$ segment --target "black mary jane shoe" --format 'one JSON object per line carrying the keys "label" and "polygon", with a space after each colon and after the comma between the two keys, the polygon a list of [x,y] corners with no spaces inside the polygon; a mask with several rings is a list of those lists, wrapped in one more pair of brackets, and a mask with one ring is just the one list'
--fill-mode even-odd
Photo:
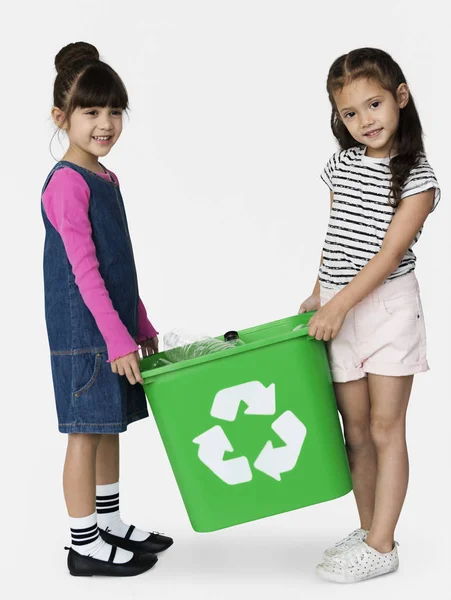
{"label": "black mary jane shoe", "polygon": [[126,534],[125,538],[120,537],[112,534],[106,530],[99,529],[99,533],[103,540],[112,545],[115,545],[119,547],[135,553],[159,553],[169,548],[173,543],[173,539],[167,536],[154,532],[150,533],[148,538],[143,541],[135,541],[129,539],[136,526],[131,525]]}
{"label": "black mary jane shoe", "polygon": [[144,573],[153,567],[158,560],[158,557],[151,553],[134,554],[131,560],[125,563],[113,563],[117,548],[113,545],[108,561],[100,560],[89,556],[81,555],[70,547],[67,562],[71,576],[101,576],[122,577],[135,576]]}

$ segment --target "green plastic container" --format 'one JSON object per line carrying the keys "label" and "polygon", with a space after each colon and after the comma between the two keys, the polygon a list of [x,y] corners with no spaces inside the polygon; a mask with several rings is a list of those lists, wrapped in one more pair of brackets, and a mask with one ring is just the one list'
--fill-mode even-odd
{"label": "green plastic container", "polygon": [[353,489],[336,404],[325,345],[308,336],[308,326],[292,331],[297,326],[308,323],[312,313],[305,313],[238,332],[245,344],[237,348],[158,368],[151,368],[164,352],[143,359],[141,363],[144,389],[159,430],[193,529],[199,532],[208,532],[330,500],[346,494]]}

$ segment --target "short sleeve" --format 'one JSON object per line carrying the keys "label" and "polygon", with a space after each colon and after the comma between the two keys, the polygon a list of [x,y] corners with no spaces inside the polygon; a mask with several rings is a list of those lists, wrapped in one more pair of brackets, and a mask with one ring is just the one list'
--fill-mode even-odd
{"label": "short sleeve", "polygon": [[403,187],[401,195],[401,199],[424,192],[430,189],[434,189],[434,203],[431,212],[435,209],[439,202],[441,197],[441,191],[434,172],[425,155],[422,155],[418,163],[411,171]]}
{"label": "short sleeve", "polygon": [[326,184],[332,192],[334,191],[333,182],[333,177],[338,163],[339,153],[337,152],[330,158],[325,167],[320,177]]}

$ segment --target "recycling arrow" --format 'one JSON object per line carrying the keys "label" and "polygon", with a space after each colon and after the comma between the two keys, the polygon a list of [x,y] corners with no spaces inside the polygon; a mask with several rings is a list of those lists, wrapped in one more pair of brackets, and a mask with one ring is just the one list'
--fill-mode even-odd
{"label": "recycling arrow", "polygon": [[227,484],[232,485],[248,482],[252,480],[252,474],[247,457],[240,457],[227,460],[223,459],[225,452],[232,452],[233,448],[221,426],[215,426],[195,438],[193,442],[199,445],[198,456],[202,463],[206,465],[214,474]]}
{"label": "recycling arrow", "polygon": [[243,384],[223,389],[216,394],[211,411],[211,415],[216,418],[229,421],[234,421],[237,415],[239,406],[242,400],[248,407],[244,414],[251,415],[273,415],[276,409],[275,392],[275,383],[270,384],[267,388],[259,381],[251,381]]}
{"label": "recycling arrow", "polygon": [[274,448],[272,442],[268,441],[254,463],[254,467],[262,472],[279,481],[281,480],[280,473],[291,471],[296,464],[306,435],[306,429],[303,423],[290,411],[286,411],[274,421],[271,427],[286,444],[284,447]]}

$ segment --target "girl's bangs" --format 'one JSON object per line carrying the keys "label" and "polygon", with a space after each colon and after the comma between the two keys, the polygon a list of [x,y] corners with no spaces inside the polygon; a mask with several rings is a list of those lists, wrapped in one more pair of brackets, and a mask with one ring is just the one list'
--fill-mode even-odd
{"label": "girl's bangs", "polygon": [[128,96],[123,82],[115,72],[104,67],[92,66],[87,69],[77,82],[71,102],[72,108],[105,107],[120,108],[124,110],[128,108]]}

